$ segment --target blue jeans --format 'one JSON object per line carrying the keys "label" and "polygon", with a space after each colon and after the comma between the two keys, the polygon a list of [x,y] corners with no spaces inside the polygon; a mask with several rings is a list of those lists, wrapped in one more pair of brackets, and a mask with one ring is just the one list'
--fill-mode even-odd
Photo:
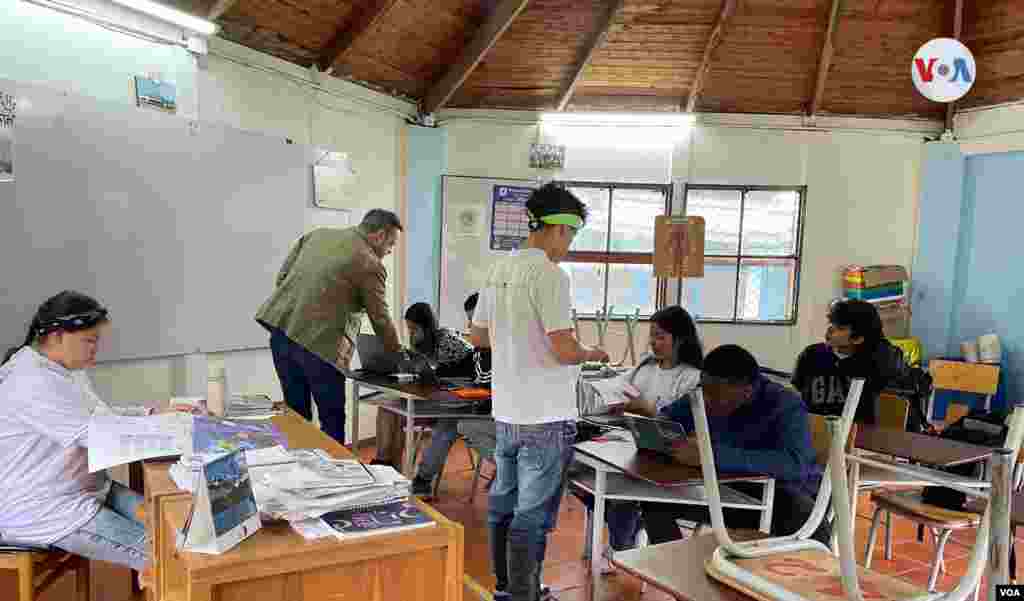
{"label": "blue jeans", "polygon": [[336,367],[292,341],[280,329],[271,329],[270,345],[273,359],[287,405],[308,420],[312,420],[311,395],[315,398],[321,429],[341,444],[345,445],[345,377]]}
{"label": "blue jeans", "polygon": [[103,506],[94,518],[73,533],[55,542],[53,546],[82,557],[110,562],[141,571],[147,561],[147,542],[144,525],[137,518],[137,510],[143,501],[142,497],[126,487],[114,482]]}
{"label": "blue jeans", "polygon": [[[641,520],[641,512],[639,504],[634,501],[606,500],[605,518],[609,534],[609,544],[614,551],[622,551],[631,549],[636,546]],[[587,507],[589,511],[593,511],[594,503],[594,496],[587,491],[573,487],[571,492]],[[586,536],[591,535],[587,531]]]}
{"label": "blue jeans", "polygon": [[431,426],[431,443],[424,453],[422,460],[417,471],[416,477],[424,480],[431,481],[441,472],[451,448],[458,436],[458,419],[438,419]]}
{"label": "blue jeans", "polygon": [[488,520],[492,554],[498,590],[508,592],[514,601],[536,601],[539,595],[540,569],[545,556],[548,532],[554,528],[566,480],[567,469],[572,460],[576,431],[576,423],[569,421],[530,425],[510,424],[496,421],[496,447],[494,457],[497,469],[495,479],[490,491]]}

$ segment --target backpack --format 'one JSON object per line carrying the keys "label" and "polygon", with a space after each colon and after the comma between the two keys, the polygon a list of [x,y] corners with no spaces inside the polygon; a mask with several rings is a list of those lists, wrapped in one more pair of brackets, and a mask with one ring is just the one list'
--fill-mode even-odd
{"label": "backpack", "polygon": [[933,379],[928,371],[919,367],[912,367],[904,364],[889,380],[884,391],[892,393],[908,400],[909,410],[905,431],[919,433],[933,430],[925,414],[925,408],[933,390]]}
{"label": "backpack", "polygon": [[[939,437],[983,446],[999,448],[1004,444],[1008,430],[1006,423],[1009,411],[995,411],[971,410],[968,414],[947,427],[941,433]],[[955,511],[964,511],[967,498],[965,493],[941,486],[926,486],[922,493],[922,500],[927,503]],[[977,477],[981,468],[981,463],[975,463],[944,468],[945,472],[970,477]]]}

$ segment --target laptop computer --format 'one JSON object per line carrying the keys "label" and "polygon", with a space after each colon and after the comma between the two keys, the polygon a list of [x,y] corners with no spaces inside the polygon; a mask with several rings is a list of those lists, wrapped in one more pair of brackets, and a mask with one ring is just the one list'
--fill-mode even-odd
{"label": "laptop computer", "polygon": [[638,450],[651,452],[664,456],[671,456],[675,446],[685,441],[687,436],[684,428],[677,422],[669,420],[658,419],[629,415],[627,420],[627,426],[632,435]]}
{"label": "laptop computer", "polygon": [[390,375],[401,372],[401,368],[404,357],[401,352],[388,351],[379,336],[359,333],[357,339],[356,345],[359,356],[362,371],[377,375]]}

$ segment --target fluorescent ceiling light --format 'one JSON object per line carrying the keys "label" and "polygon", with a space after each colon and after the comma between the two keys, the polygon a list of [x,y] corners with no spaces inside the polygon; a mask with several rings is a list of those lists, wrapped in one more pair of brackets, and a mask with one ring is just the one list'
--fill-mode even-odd
{"label": "fluorescent ceiling light", "polygon": [[214,23],[205,19],[201,19],[177,10],[149,0],[111,0],[112,2],[125,7],[160,19],[205,36],[213,35],[218,30],[218,26]]}
{"label": "fluorescent ceiling light", "polygon": [[692,125],[695,120],[693,113],[672,112],[630,113],[596,112],[550,112],[541,114],[541,121],[545,123],[569,125],[601,125],[651,127],[675,127]]}

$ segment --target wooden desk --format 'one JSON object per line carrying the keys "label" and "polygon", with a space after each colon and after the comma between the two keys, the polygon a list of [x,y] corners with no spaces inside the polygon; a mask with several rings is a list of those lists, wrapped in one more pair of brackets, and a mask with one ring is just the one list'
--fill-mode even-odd
{"label": "wooden desk", "polygon": [[751,597],[715,581],[706,574],[705,563],[719,545],[713,534],[693,536],[689,539],[615,553],[611,563],[625,572],[661,590],[677,599],[685,601],[755,601]]}
{"label": "wooden desk", "polygon": [[907,459],[914,462],[934,466],[946,467],[975,462],[987,459],[994,453],[992,448],[921,434],[862,425],[858,425],[854,448]]}
{"label": "wooden desk", "polygon": [[[462,525],[450,521],[425,504],[419,504],[437,522],[436,526],[393,535],[379,535],[351,541],[328,539],[306,541],[286,523],[272,523],[221,556],[179,552],[175,546],[176,534],[184,524],[191,502],[191,494],[178,490],[168,476],[169,462],[147,462],[144,468],[147,506],[146,529],[153,546],[156,592],[153,597],[161,601],[229,601],[295,601],[334,598],[352,598],[462,601],[463,585],[464,537]],[[273,419],[293,448],[320,448],[339,458],[352,457],[349,451],[291,410]]]}
{"label": "wooden desk", "polygon": [[[433,385],[427,385],[416,382],[401,384],[389,377],[367,375],[345,370],[345,376],[353,382],[353,396],[352,435],[353,447],[359,443],[359,413],[361,401],[359,389],[364,387],[394,395],[404,400],[405,409],[399,413],[408,417],[408,421],[402,466],[402,471],[409,479],[414,476],[415,445],[413,424],[416,418],[430,417],[430,412],[438,413],[439,402],[461,400],[452,392]],[[479,415],[466,412],[467,418],[490,419],[490,415]],[[424,409],[427,413],[420,412],[418,405],[422,403],[428,403]],[[464,414],[453,414],[444,417],[460,417]],[[373,403],[378,404],[382,402],[374,400]]]}

